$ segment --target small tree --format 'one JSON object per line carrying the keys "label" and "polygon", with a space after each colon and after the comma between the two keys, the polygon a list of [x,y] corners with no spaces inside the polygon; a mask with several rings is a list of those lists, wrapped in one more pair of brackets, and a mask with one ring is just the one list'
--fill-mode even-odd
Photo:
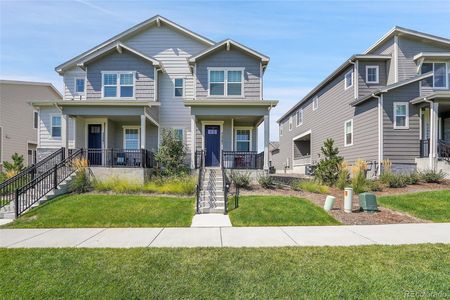
{"label": "small tree", "polygon": [[325,141],[323,146],[321,148],[324,158],[319,162],[315,171],[315,176],[317,180],[324,184],[331,186],[335,185],[336,181],[338,180],[340,169],[341,164],[343,160],[343,157],[339,156],[339,151],[337,147],[334,147],[334,140],[330,138]]}
{"label": "small tree", "polygon": [[23,155],[19,155],[18,153],[14,153],[11,157],[12,161],[12,163],[5,161],[3,163],[4,168],[6,172],[6,177],[11,177],[17,174],[23,170],[25,168],[24,163],[24,159]]}
{"label": "small tree", "polygon": [[184,161],[186,154],[185,146],[182,140],[177,137],[175,131],[171,129],[163,130],[162,141],[158,151],[155,155],[155,160],[163,167],[162,174],[170,176],[177,175],[185,173],[187,169]]}

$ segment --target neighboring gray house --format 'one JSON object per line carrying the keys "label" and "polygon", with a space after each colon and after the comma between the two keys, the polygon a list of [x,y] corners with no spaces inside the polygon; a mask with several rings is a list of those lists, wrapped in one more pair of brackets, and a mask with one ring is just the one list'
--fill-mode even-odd
{"label": "neighboring gray house", "polygon": [[62,95],[58,92],[53,85],[49,83],[6,80],[0,80],[0,171],[4,161],[11,161],[11,156],[15,153],[22,155],[25,159],[25,164],[29,165],[35,163],[36,149],[38,142],[37,130],[39,121],[38,112],[28,103],[33,100],[62,100]]}
{"label": "neighboring gray house", "polygon": [[386,158],[392,161],[394,170],[406,172],[417,169],[434,168],[449,169],[450,129],[450,40],[448,39],[399,27],[395,27],[362,54],[353,55],[278,120],[280,133],[280,150],[273,158],[277,172],[298,173],[303,174],[308,171],[308,166],[317,163],[321,158],[321,147],[327,138],[333,138],[343,157],[352,165],[358,158],[369,162],[371,173],[375,175],[380,172],[379,164]]}
{"label": "neighboring gray house", "polygon": [[[229,39],[216,43],[160,16],[156,16],[121,33],[101,44],[56,67],[56,71],[64,78],[64,101],[41,101],[32,103],[40,112],[38,157],[43,158],[60,147],[89,149],[88,157],[92,166],[126,166],[133,167],[141,164],[140,150],[157,152],[163,129],[173,129],[187,146],[191,168],[195,168],[201,150],[205,150],[206,166],[218,167],[222,164],[230,168],[268,168],[269,122],[270,109],[276,105],[277,101],[263,100],[263,76],[269,61],[268,57]],[[265,141],[265,155],[257,153],[257,127],[264,121]]]}

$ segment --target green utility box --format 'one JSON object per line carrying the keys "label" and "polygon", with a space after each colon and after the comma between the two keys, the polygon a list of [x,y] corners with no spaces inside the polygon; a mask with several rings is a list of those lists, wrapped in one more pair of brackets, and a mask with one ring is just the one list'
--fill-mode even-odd
{"label": "green utility box", "polygon": [[378,209],[376,197],[373,193],[362,193],[360,194],[359,195],[359,201],[361,209],[362,210],[366,212],[374,212],[378,211]]}

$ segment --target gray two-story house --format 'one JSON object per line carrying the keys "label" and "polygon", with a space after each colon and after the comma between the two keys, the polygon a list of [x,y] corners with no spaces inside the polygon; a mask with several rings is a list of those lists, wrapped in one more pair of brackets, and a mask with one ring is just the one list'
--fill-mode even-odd
{"label": "gray two-story house", "polygon": [[[220,167],[245,169],[268,168],[269,122],[270,110],[278,101],[263,100],[263,77],[269,61],[268,57],[230,39],[219,42],[215,42],[160,16],[155,16],[111,38],[97,46],[56,67],[56,71],[64,78],[64,99],[60,101],[33,102],[40,114],[38,157],[43,158],[60,147],[82,149],[87,151],[91,166],[110,167],[128,167],[143,166],[146,158],[141,155],[143,151],[154,153],[158,150],[164,129],[172,129],[178,138],[184,142],[189,152],[188,162],[193,169],[197,165],[200,151],[204,149],[205,167]],[[264,153],[257,153],[257,128],[264,121]]]}
{"label": "gray two-story house", "polygon": [[278,172],[305,174],[309,170],[308,166],[316,164],[321,158],[321,147],[327,138],[332,138],[345,160],[352,164],[359,158],[368,162],[372,174],[377,175],[381,171],[380,162],[386,159],[392,160],[394,171],[407,172],[417,169],[448,169],[450,142],[450,43],[449,39],[399,27],[395,27],[362,54],[354,54],[279,119],[280,141],[279,149],[272,155],[272,161]]}

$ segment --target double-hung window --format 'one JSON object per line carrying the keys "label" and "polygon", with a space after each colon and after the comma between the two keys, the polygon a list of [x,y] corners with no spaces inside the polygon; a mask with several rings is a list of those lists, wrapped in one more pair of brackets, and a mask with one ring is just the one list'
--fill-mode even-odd
{"label": "double-hung window", "polygon": [[280,122],[279,127],[279,136],[283,136],[283,124],[284,123]]}
{"label": "double-hung window", "polygon": [[209,96],[243,96],[243,68],[226,68],[222,69],[218,68],[209,68]]}
{"label": "double-hung window", "polygon": [[379,66],[366,66],[366,83],[375,84],[379,83]]}
{"label": "double-hung window", "polygon": [[344,146],[349,146],[353,145],[353,119],[352,119],[345,122],[344,131]]}
{"label": "double-hung window", "polygon": [[179,141],[183,141],[184,139],[184,130],[181,128],[177,128],[175,129],[174,130],[174,135],[175,139]]}
{"label": "double-hung window", "polygon": [[430,63],[432,62],[422,63],[421,73],[424,74],[433,71],[433,77],[431,77],[425,80],[428,84],[430,86],[437,89],[446,89],[447,87],[448,78],[447,65],[445,62],[438,62]]}
{"label": "double-hung window", "polygon": [[51,118],[51,136],[54,137],[58,138],[61,137],[61,115],[52,115]]}
{"label": "double-hung window", "polygon": [[36,111],[34,111],[33,114],[33,128],[36,129],[38,128],[39,124],[39,113]]}
{"label": "double-hung window", "polygon": [[239,151],[250,151],[251,149],[251,130],[249,129],[236,129],[236,150]]}
{"label": "double-hung window", "polygon": [[298,126],[302,125],[303,121],[303,109],[299,109],[296,113],[296,126]]}
{"label": "double-hung window", "polygon": [[134,72],[103,72],[103,98],[134,98],[134,94],[135,78]]}
{"label": "double-hung window", "polygon": [[394,108],[393,106],[394,112],[394,129],[408,129],[409,127],[409,107],[407,102],[394,102]]}
{"label": "double-hung window", "polygon": [[353,84],[353,70],[350,71],[345,74],[345,89],[346,89],[350,88]]}
{"label": "double-hung window", "polygon": [[124,127],[124,149],[131,149],[131,150],[140,148],[140,129],[136,127]]}
{"label": "double-hung window", "polygon": [[293,127],[293,119],[292,115],[289,119],[289,131],[291,131]]}
{"label": "double-hung window", "polygon": [[174,96],[177,97],[183,97],[184,95],[184,79],[182,78],[176,78],[174,81]]}
{"label": "double-hung window", "polygon": [[75,78],[75,94],[77,95],[81,95],[85,93],[85,78],[79,77],[77,78]]}
{"label": "double-hung window", "polygon": [[312,107],[313,105],[312,109],[314,110],[318,109],[319,102],[319,98],[316,96],[313,100]]}

